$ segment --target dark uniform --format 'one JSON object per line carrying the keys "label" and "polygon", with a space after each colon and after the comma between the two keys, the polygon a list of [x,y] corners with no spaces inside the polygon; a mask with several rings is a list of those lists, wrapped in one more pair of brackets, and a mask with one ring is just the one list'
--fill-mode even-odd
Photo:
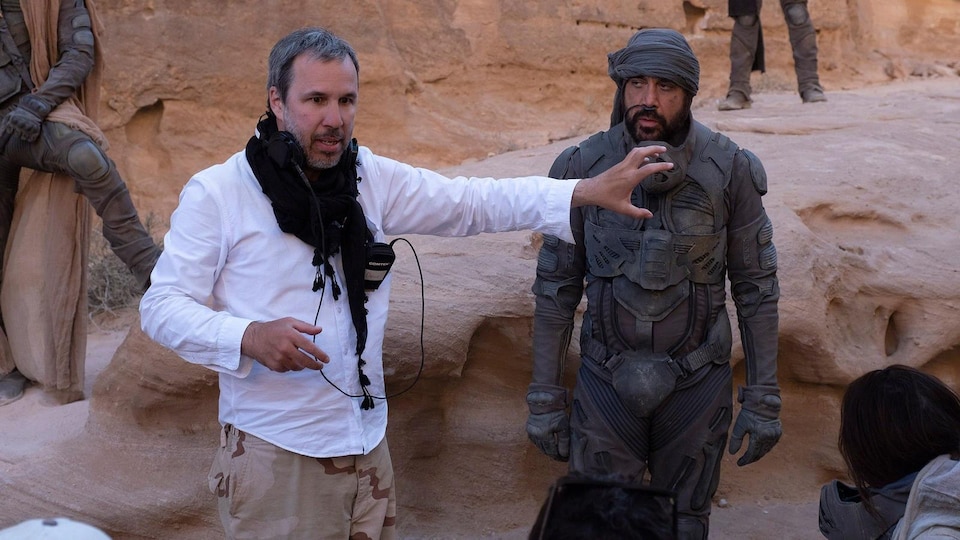
{"label": "dark uniform", "polygon": [[[758,158],[726,137],[691,119],[682,143],[666,152],[675,169],[644,180],[634,193],[634,205],[650,209],[654,218],[639,220],[596,207],[574,208],[571,219],[575,245],[547,235],[539,255],[535,285],[534,370],[528,396],[531,414],[527,432],[542,451],[558,459],[565,459],[566,408],[570,406],[569,470],[596,476],[615,474],[677,493],[681,538],[706,538],[712,496],[717,489],[721,459],[732,417],[731,329],[725,302],[725,281],[728,277],[738,316],[746,360],[746,386],[740,389],[741,410],[730,451],[738,451],[744,434],[750,434],[750,447],[739,463],[743,465],[760,458],[780,439],[780,401],[776,372],[779,291],[772,228],[760,198],[766,191],[766,175]],[[593,177],[619,162],[636,144],[623,123],[622,106],[614,126],[561,153],[551,169],[551,176],[562,178]],[[588,299],[580,336],[581,363],[571,404],[562,383],[563,363],[572,334],[575,313],[584,293]],[[647,75],[640,66],[632,76]]]}
{"label": "dark uniform", "polygon": [[131,271],[140,286],[145,288],[160,251],[141,223],[126,186],[115,165],[96,142],[83,132],[61,123],[44,120],[49,113],[78,90],[94,66],[94,39],[90,16],[82,0],[60,0],[58,23],[58,61],[52,66],[46,81],[39,88],[29,78],[31,45],[19,0],[0,0],[0,8],[6,28],[0,42],[0,257],[9,234],[21,168],[65,174],[75,179],[77,190],[87,198],[103,222],[103,235],[114,252]]}

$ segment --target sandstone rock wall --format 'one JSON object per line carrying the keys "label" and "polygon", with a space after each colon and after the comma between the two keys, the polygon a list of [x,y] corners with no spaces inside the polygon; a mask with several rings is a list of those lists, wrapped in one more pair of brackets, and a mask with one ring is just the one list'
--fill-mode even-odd
{"label": "sandstone rock wall", "polygon": [[[764,162],[772,184],[765,202],[775,225],[781,264],[781,381],[785,395],[784,438],[769,457],[743,470],[725,457],[711,538],[817,538],[815,501],[819,484],[843,473],[836,449],[837,404],[845,382],[868,369],[895,362],[918,366],[960,385],[957,272],[955,165],[960,109],[957,72],[960,35],[956,0],[815,0],[809,5],[819,32],[821,75],[831,101],[813,106],[799,105],[780,7],[769,0],[762,13],[770,71],[753,75],[759,103],[744,113],[717,114],[712,103],[725,93],[730,22],[723,2],[534,2],[481,0],[402,2],[100,0],[108,57],[102,122],[142,211],[166,219],[190,174],[242,148],[264,106],[265,55],[277,37],[302,24],[326,24],[349,39],[361,55],[362,98],[356,136],[380,153],[455,173],[500,175],[542,172],[564,146],[606,125],[613,88],[605,74],[605,57],[641,26],[668,26],[684,31],[700,57],[704,72],[695,117],[755,151]],[[401,528],[409,538],[523,538],[550,483],[565,467],[547,460],[525,439],[523,391],[529,379],[531,284],[538,238],[517,233],[460,240],[414,238],[426,282],[425,374],[412,391],[391,401],[389,436],[400,486]],[[0,523],[9,525],[25,516],[70,515],[98,525],[118,538],[222,538],[204,478],[217,439],[214,376],[158,347],[134,328],[94,387],[84,435],[2,463]],[[392,390],[405,388],[420,364],[420,278],[411,255],[400,246],[385,357]],[[735,351],[736,375],[742,381],[740,351]],[[567,374],[577,366],[573,350]]]}
{"label": "sandstone rock wall", "polygon": [[[602,129],[608,118],[614,86],[606,75],[606,54],[622,47],[638,27],[663,26],[678,29],[688,37],[702,64],[701,94],[696,105],[711,105],[726,92],[730,20],[723,0],[611,2],[492,0],[357,1],[297,0],[234,0],[224,3],[201,0],[99,0],[98,5],[106,30],[106,67],[101,121],[113,146],[113,153],[140,207],[165,219],[175,205],[176,195],[191,174],[241,149],[265,107],[266,57],[272,44],[286,32],[306,24],[326,26],[351,41],[361,60],[361,98],[356,134],[360,142],[387,156],[430,167],[446,166],[515,149],[532,147]],[[955,0],[811,0],[809,8],[819,35],[821,78],[828,91],[905,78],[915,71],[955,70],[960,39]],[[767,0],[762,9],[768,72],[753,78],[758,91],[792,91],[796,86],[786,28],[778,2]]]}

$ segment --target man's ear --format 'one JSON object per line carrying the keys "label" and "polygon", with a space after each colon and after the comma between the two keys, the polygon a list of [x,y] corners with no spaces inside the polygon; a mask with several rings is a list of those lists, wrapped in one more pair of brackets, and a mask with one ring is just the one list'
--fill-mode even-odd
{"label": "man's ear", "polygon": [[284,105],[282,97],[276,86],[270,86],[268,100],[271,111],[278,120],[278,123],[282,122]]}

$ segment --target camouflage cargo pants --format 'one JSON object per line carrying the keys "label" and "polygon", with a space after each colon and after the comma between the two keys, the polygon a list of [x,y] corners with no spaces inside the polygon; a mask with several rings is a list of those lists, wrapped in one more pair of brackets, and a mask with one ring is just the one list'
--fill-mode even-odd
{"label": "camouflage cargo pants", "polygon": [[393,468],[386,440],[382,441],[370,454],[329,458],[311,458],[287,451],[228,425],[222,429],[221,443],[208,476],[209,487],[218,498],[219,513],[227,538],[261,540],[276,538],[295,539],[391,540],[396,538],[396,505]]}

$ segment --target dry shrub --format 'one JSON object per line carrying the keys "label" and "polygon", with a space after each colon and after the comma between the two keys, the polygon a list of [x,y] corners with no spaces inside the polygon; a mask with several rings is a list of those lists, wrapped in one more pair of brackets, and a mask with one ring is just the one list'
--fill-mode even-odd
{"label": "dry shrub", "polygon": [[[132,274],[125,265],[111,250],[107,242],[102,235],[99,221],[91,227],[88,263],[88,281],[87,285],[88,303],[88,310],[91,316],[136,307],[142,294]],[[157,231],[161,228],[159,219],[151,212],[144,220],[144,226],[147,231],[162,248],[162,239]]]}

